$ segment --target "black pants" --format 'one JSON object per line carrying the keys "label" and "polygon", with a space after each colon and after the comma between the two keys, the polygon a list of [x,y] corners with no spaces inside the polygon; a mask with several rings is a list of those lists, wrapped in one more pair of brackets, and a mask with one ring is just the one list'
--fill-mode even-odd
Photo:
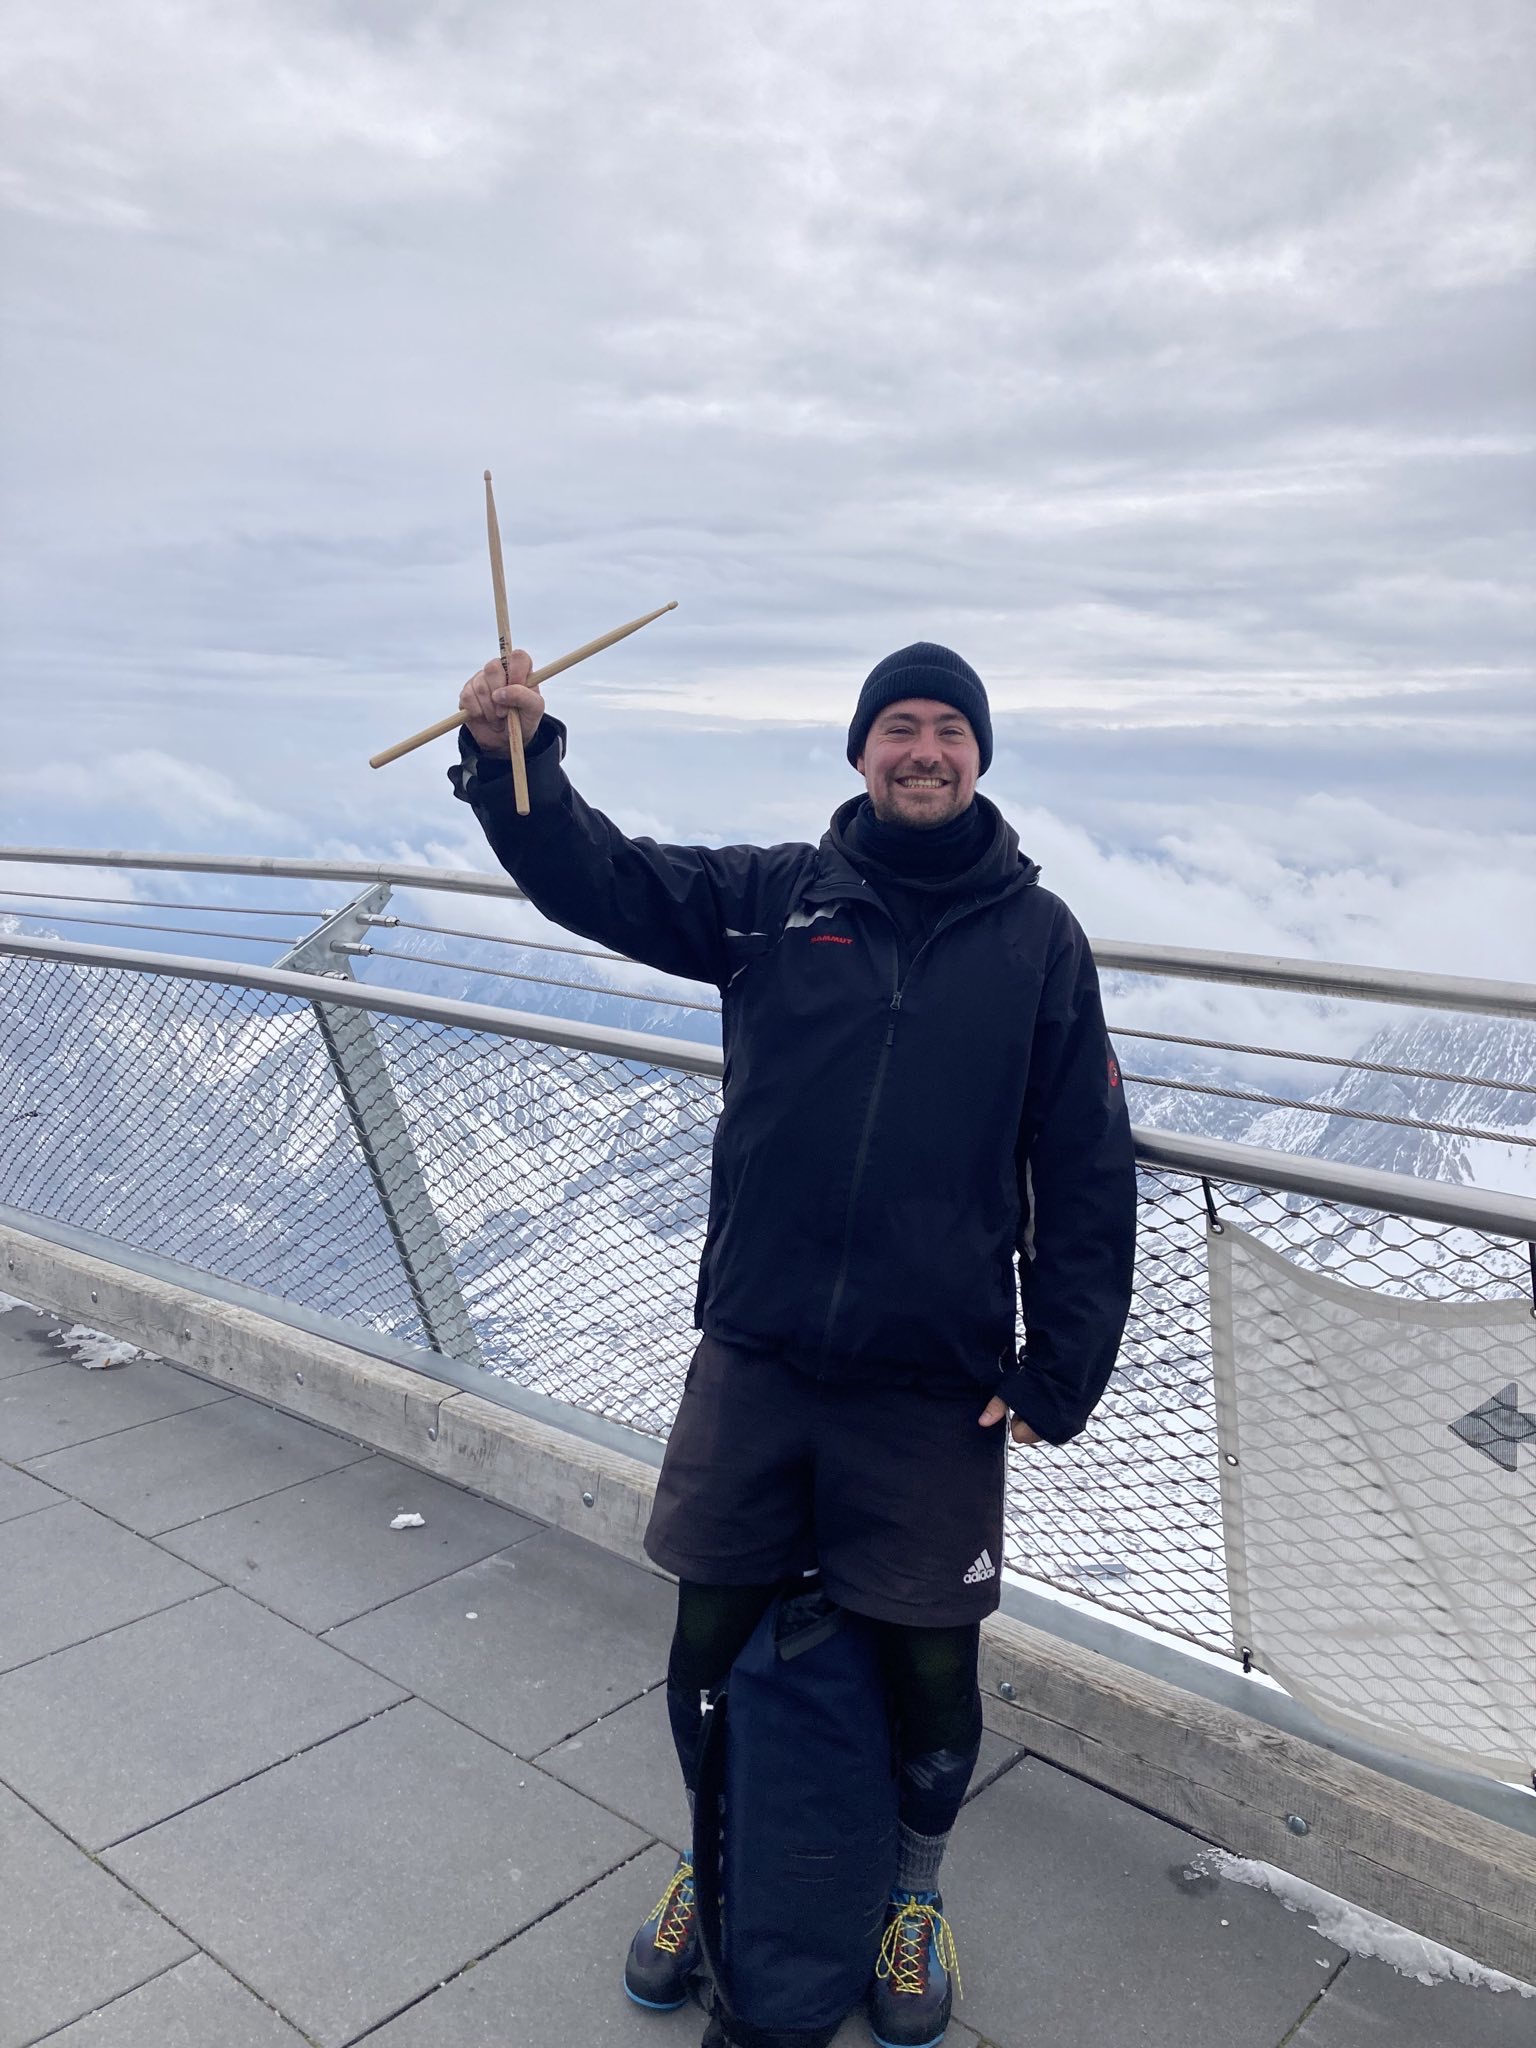
{"label": "black pants", "polygon": [[[979,1622],[949,1627],[920,1627],[877,1622],[881,1658],[896,1717],[901,1769],[900,1820],[917,1835],[947,1836],[961,1807],[979,1749],[982,1718],[977,1672]],[[678,1619],[668,1666],[668,1711],[682,1774],[690,1794],[695,1788],[701,1723],[700,1695],[721,1684],[780,1583],[715,1586],[684,1580],[679,1583]]]}

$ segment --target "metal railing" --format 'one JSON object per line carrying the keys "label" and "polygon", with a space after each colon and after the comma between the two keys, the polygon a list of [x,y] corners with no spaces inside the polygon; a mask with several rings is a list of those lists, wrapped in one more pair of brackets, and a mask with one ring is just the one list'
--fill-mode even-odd
{"label": "metal railing", "polygon": [[[373,890],[290,950],[291,967],[254,967],[16,935],[0,936],[0,1203],[460,1359],[645,1433],[666,1433],[693,1341],[690,1321],[722,1061],[716,1046],[359,984],[348,977],[356,931],[379,912]],[[1139,1130],[1141,1231],[1134,1307],[1118,1371],[1089,1431],[1074,1444],[1012,1461],[1007,1504],[1007,1564],[1027,1576],[1229,1655],[1234,1650],[1226,1601],[1206,1283],[1205,1218],[1212,1203],[1299,1263],[1366,1285],[1454,1300],[1508,1298],[1528,1291],[1536,1202],[1201,1138]],[[1504,984],[1455,984],[1462,1006],[1530,1017],[1536,995]]]}
{"label": "metal railing", "polygon": [[[577,1002],[598,1022],[710,1037],[721,1007],[713,995],[608,950],[551,936],[554,927],[498,931],[400,914],[387,908],[393,888],[449,892],[526,904],[522,891],[504,875],[400,865],[237,856],[0,847],[0,920],[39,922],[105,932],[188,934],[209,941],[285,948],[274,964],[349,974],[366,959],[370,979],[420,985],[499,1006],[518,991],[540,1012]],[[1204,1128],[1228,1137],[1242,1135],[1241,1121],[1267,1109],[1299,1114],[1304,1126],[1285,1135],[1286,1146],[1359,1158],[1359,1133],[1408,1132],[1430,1140],[1424,1151],[1403,1161],[1411,1172],[1455,1180],[1460,1164],[1433,1151],[1436,1137],[1485,1142],[1519,1155],[1536,1143],[1536,1034],[1527,1041],[1529,1081],[1450,1071],[1447,1058],[1419,1052],[1412,1064],[1294,1044],[1254,1044],[1250,1037],[1160,1029],[1111,1005],[1110,1032],[1136,1049],[1123,1068],[1134,1113],[1160,1129]],[[1093,951],[1112,991],[1134,990],[1167,1008],[1170,984],[1202,982],[1229,1001],[1253,989],[1291,1000],[1293,1031],[1298,1025],[1297,996],[1338,1016],[1361,1002],[1530,1020],[1530,991],[1517,984],[1252,955],[1096,941]],[[362,879],[370,885],[343,913],[277,906],[3,887],[5,862],[97,867],[106,878],[134,868],[215,874],[239,885],[267,880],[333,885]],[[238,918],[305,919],[313,928],[302,936],[170,924],[142,912],[195,911]],[[1391,1101],[1378,1084],[1394,1077],[1437,1085],[1412,1106]],[[1296,1066],[1331,1071],[1335,1078],[1295,1093]],[[1343,1099],[1356,1076],[1375,1084],[1375,1100]],[[1302,1037],[1316,1038],[1316,1017],[1305,1020]]]}

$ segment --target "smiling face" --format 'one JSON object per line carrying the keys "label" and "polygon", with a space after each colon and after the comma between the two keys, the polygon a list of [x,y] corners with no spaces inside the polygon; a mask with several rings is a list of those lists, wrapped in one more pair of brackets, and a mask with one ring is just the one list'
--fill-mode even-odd
{"label": "smiling face", "polygon": [[979,747],[969,722],[956,708],[933,699],[903,699],[885,708],[874,720],[856,767],[864,777],[874,812],[881,821],[921,828],[937,827],[960,815],[971,803],[980,770]]}

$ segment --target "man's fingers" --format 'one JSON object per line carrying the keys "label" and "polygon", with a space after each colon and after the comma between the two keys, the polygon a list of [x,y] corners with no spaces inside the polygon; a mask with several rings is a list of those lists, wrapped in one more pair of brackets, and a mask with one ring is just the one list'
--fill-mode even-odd
{"label": "man's fingers", "polygon": [[[977,1419],[982,1427],[993,1427],[1005,1419],[1009,1412],[1001,1397],[993,1396]],[[1016,1442],[1028,1445],[1038,1444],[1042,1439],[1023,1420],[1015,1417],[1011,1424],[1011,1437]]]}
{"label": "man's fingers", "polygon": [[533,663],[528,653],[521,649],[513,649],[504,658],[500,657],[488,664],[484,672],[496,687],[525,685],[532,672]]}
{"label": "man's fingers", "polygon": [[504,711],[511,703],[506,694],[509,688],[526,686],[532,671],[531,657],[524,650],[516,649],[504,658],[496,656],[469,679],[461,693],[461,708],[467,708],[471,701],[489,715]]}

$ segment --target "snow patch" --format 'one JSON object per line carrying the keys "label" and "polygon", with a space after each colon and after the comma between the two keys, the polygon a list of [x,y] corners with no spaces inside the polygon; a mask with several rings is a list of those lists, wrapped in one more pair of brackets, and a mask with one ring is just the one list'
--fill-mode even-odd
{"label": "snow patch", "polygon": [[1382,1960],[1397,1971],[1426,1985],[1448,1979],[1497,1992],[1513,1991],[1523,1998],[1536,1998],[1536,1987],[1493,1969],[1264,1862],[1240,1858],[1218,1849],[1204,1849],[1191,1861],[1192,1875],[1215,1875],[1268,1892],[1290,1910],[1312,1915],[1312,1930],[1355,1955]]}
{"label": "snow patch", "polygon": [[402,1511],[393,1518],[389,1526],[393,1530],[399,1530],[411,1528],[417,1528],[425,1526],[424,1517],[418,1513]]}
{"label": "snow patch", "polygon": [[102,1369],[126,1363],[146,1355],[138,1348],[85,1326],[75,1325],[57,1332],[60,1345],[71,1353],[74,1362],[88,1369]]}

